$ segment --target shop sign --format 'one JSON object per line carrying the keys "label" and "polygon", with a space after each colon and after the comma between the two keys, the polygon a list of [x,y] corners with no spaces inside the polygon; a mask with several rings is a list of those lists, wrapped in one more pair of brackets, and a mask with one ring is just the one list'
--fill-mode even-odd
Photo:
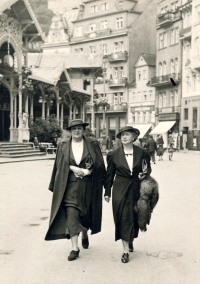
{"label": "shop sign", "polygon": [[159,116],[158,120],[161,121],[165,121],[176,120],[180,119],[180,114],[178,113],[173,113],[169,114],[159,114]]}

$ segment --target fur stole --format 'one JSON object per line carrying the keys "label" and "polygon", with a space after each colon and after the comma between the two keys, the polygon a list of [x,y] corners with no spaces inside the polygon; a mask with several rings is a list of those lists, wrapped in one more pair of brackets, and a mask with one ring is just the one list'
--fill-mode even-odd
{"label": "fur stole", "polygon": [[[142,180],[141,179],[140,188],[140,197],[136,205],[136,211],[138,215],[138,224],[141,231],[146,231],[147,229],[147,224],[149,225],[151,217],[151,214],[158,201],[159,197],[159,187],[157,182],[153,177],[149,176]],[[144,173],[145,173],[147,169],[146,161],[144,159],[143,172]]]}

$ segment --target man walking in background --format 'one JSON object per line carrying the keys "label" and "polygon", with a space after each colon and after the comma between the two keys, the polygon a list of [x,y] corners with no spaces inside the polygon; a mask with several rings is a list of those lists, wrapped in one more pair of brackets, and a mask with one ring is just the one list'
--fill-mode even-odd
{"label": "man walking in background", "polygon": [[153,163],[155,164],[155,152],[157,149],[157,145],[155,140],[154,140],[152,135],[149,135],[149,138],[147,142],[144,147],[145,148],[146,148],[150,156]]}

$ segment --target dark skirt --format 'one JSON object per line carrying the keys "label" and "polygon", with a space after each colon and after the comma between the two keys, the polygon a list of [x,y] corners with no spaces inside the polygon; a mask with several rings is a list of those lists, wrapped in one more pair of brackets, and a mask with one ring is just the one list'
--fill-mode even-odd
{"label": "dark skirt", "polygon": [[92,193],[91,195],[92,187],[92,178],[86,180],[78,178],[77,179],[76,181],[69,181],[66,187],[65,193],[64,195],[63,202],[65,207],[66,217],[66,236],[69,240],[69,238],[78,234],[82,231],[87,230],[91,227],[91,205]]}
{"label": "dark skirt", "polygon": [[139,230],[138,221],[138,217],[136,211],[134,210],[135,204],[137,202],[134,202],[135,198],[134,187],[130,186],[127,191],[126,195],[123,199],[120,205],[119,212],[121,212],[121,216],[119,216],[119,220],[117,226],[117,236],[116,240],[117,240],[121,239],[132,243],[133,239],[138,237]]}
{"label": "dark skirt", "polygon": [[163,156],[164,152],[164,150],[163,145],[159,145],[158,149],[157,150],[157,156]]}

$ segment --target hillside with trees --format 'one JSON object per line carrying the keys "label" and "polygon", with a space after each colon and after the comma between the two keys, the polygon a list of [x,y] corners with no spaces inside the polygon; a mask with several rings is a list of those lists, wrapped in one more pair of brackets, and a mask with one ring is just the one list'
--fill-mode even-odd
{"label": "hillside with trees", "polygon": [[48,0],[29,0],[30,4],[33,9],[38,21],[39,22],[42,29],[45,33],[47,35],[49,30],[52,18],[54,14],[52,11],[53,10],[48,9]]}

